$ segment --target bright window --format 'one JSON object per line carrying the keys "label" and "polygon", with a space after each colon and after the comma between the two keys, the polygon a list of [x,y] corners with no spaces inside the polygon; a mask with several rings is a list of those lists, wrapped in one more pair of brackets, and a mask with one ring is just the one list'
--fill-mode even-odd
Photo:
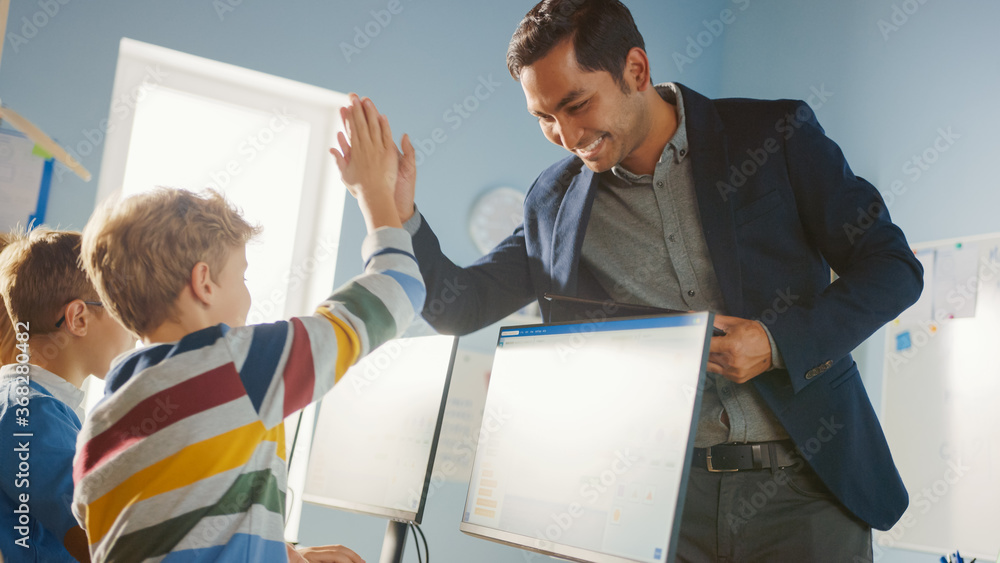
{"label": "bright window", "polygon": [[[331,292],[346,192],[328,148],[334,145],[339,127],[339,108],[347,104],[347,95],[123,38],[119,54],[98,191],[98,204],[115,195],[132,195],[163,185],[199,191],[209,187],[221,191],[242,210],[246,219],[263,227],[262,235],[247,247],[247,280],[253,301],[247,323],[262,323],[309,313]],[[300,504],[298,483],[303,482],[313,420],[311,407],[305,413],[289,481],[289,536],[295,537]],[[91,378],[87,406],[92,406],[103,392],[102,385]],[[296,422],[294,418],[287,425],[289,446]]]}

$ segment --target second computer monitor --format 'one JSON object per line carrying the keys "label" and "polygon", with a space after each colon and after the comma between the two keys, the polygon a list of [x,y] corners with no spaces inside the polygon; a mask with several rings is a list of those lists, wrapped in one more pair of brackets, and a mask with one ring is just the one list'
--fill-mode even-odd
{"label": "second computer monitor", "polygon": [[457,338],[452,336],[427,336],[393,340],[384,344],[351,368],[322,401],[309,462],[303,500],[325,506],[414,523],[420,522],[425,501],[456,350]]}
{"label": "second computer monitor", "polygon": [[461,530],[473,535],[572,560],[607,563],[641,562],[656,563],[672,560],[678,531],[691,449],[711,335],[712,315],[706,312],[670,316],[502,328],[500,333]]}

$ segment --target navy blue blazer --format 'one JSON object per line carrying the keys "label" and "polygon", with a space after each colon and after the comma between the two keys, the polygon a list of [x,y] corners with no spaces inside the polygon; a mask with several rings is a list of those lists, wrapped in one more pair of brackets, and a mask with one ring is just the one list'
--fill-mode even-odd
{"label": "navy blue blazer", "polygon": [[[922,289],[922,270],[899,228],[893,224],[876,188],[852,173],[839,147],[826,136],[807,103],[789,100],[709,99],[681,85],[698,204],[706,241],[724,298],[726,314],[766,322],[787,367],[763,373],[751,381],[821,479],[846,508],[876,529],[890,529],[908,506],[908,497],[850,351],[916,300]],[[523,224],[486,256],[462,269],[446,258],[426,221],[414,237],[415,252],[428,289],[423,316],[439,332],[462,335],[490,325],[536,298],[548,320],[549,304],[541,297],[545,292],[604,300],[609,295],[580,261],[581,249],[599,178],[573,155],[544,170],[527,193]],[[839,277],[831,284],[831,267]]]}

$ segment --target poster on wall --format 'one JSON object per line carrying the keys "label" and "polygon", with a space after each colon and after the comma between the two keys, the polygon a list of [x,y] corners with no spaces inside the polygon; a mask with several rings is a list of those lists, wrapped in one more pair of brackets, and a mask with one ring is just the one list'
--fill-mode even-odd
{"label": "poster on wall", "polygon": [[961,242],[944,246],[936,250],[933,293],[934,297],[934,316],[939,319],[968,318],[974,317],[976,313],[977,295],[979,280],[979,248],[976,242]]}
{"label": "poster on wall", "polygon": [[27,226],[44,222],[53,167],[53,159],[23,135],[14,131],[0,129],[0,228],[7,232],[18,226]]}
{"label": "poster on wall", "polygon": [[915,256],[922,265],[924,273],[924,288],[917,302],[900,314],[897,320],[904,325],[930,322],[934,317],[933,313],[934,297],[934,283],[935,259],[936,253],[934,249],[924,249],[914,252]]}

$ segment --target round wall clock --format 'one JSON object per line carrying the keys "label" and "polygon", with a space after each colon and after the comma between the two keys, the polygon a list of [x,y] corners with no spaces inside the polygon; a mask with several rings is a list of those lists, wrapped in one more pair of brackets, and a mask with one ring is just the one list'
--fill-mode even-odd
{"label": "round wall clock", "polygon": [[499,243],[512,234],[515,228],[523,222],[523,213],[524,193],[509,187],[499,187],[488,191],[478,198],[471,208],[469,219],[469,229],[470,235],[477,248],[484,254],[490,251]]}

